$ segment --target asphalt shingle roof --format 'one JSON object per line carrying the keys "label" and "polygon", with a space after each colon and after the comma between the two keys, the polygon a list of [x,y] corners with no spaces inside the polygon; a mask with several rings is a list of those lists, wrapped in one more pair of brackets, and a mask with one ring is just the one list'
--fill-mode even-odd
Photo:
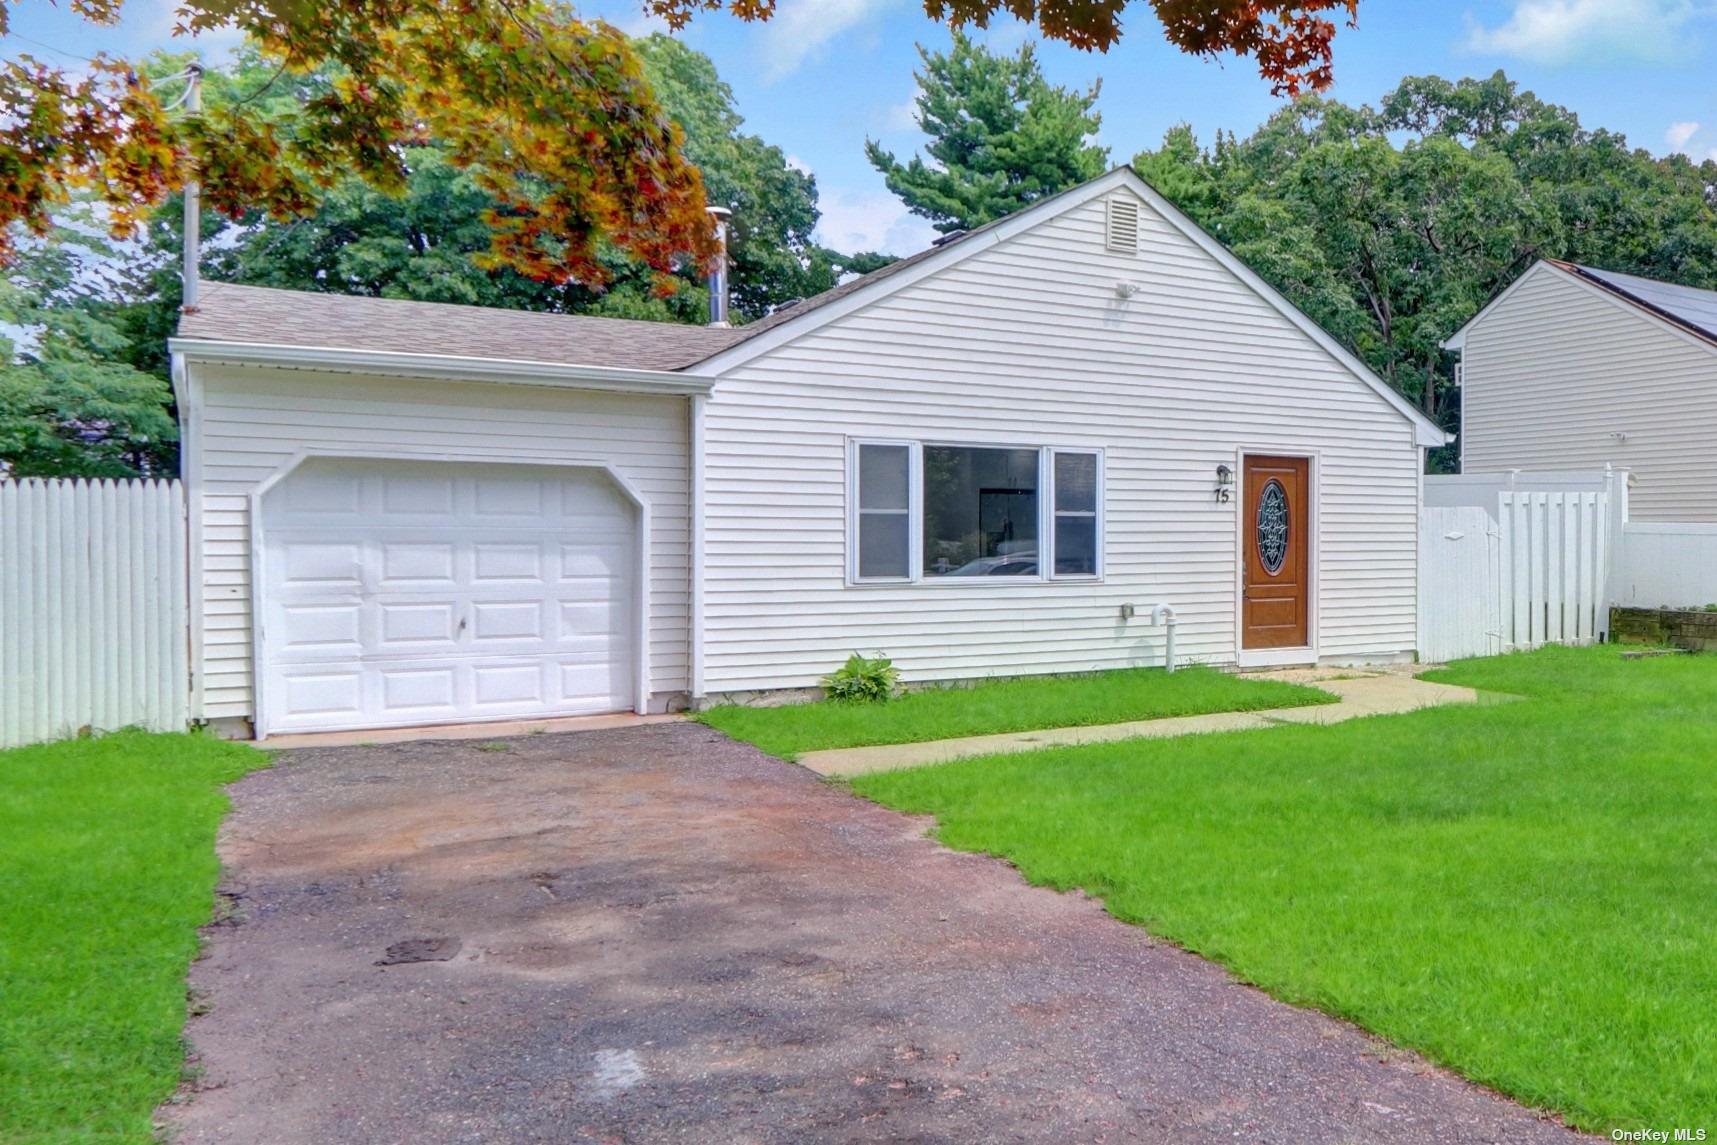
{"label": "asphalt shingle roof", "polygon": [[967,232],[947,236],[931,247],[784,308],[746,326],[729,328],[543,313],[203,282],[196,310],[182,314],[178,333],[181,338],[302,347],[391,351],[673,371],[684,369],[761,333],[779,327],[995,228],[1003,219]]}
{"label": "asphalt shingle roof", "polygon": [[303,347],[370,350],[677,371],[743,340],[752,328],[719,328],[672,323],[536,313],[502,309],[285,290],[212,282],[203,283],[196,309],[181,316],[179,336],[183,338]]}

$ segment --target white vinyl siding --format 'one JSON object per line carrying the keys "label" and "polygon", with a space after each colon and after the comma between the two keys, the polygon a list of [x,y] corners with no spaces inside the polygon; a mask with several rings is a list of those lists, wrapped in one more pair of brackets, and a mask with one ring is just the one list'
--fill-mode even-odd
{"label": "white vinyl siding", "polygon": [[1717,522],[1717,381],[1717,349],[1670,328],[1625,301],[1617,300],[1555,268],[1542,264],[1466,332],[1463,359],[1463,470],[1470,473],[1595,468],[1607,463],[1632,470],[1635,480],[1629,499],[1632,518],[1645,521]]}
{"label": "white vinyl siding", "polygon": [[650,505],[649,657],[652,694],[660,698],[687,690],[689,529],[688,406],[685,398],[624,395],[524,385],[444,382],[265,368],[192,364],[200,405],[186,462],[187,483],[200,502],[201,565],[201,694],[200,718],[213,719],[253,718],[251,603],[250,499],[257,487],[303,452],[471,460],[476,457],[537,464],[608,465]]}
{"label": "white vinyl siding", "polygon": [[[1323,659],[1360,660],[1410,656],[1415,643],[1418,451],[1410,421],[1141,199],[1137,255],[1107,250],[1107,204],[1096,197],[1024,231],[965,259],[721,374],[707,408],[704,685],[709,693],[812,685],[853,650],[888,653],[912,681],[1161,663],[1161,631],[1121,617],[1121,605],[1174,604],[1181,656],[1225,664],[1236,660],[1238,503],[1215,503],[1216,467],[1236,465],[1240,450],[1317,455],[1319,509],[1317,627]],[[1105,560],[1103,580],[996,577],[972,584],[848,585],[848,438],[994,446],[1004,443],[1103,451]],[[1121,282],[1137,284],[1130,299],[1117,297]]]}

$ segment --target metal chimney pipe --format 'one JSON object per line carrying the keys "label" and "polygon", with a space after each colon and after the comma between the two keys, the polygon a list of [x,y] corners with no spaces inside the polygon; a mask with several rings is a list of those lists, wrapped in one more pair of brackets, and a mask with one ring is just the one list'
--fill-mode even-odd
{"label": "metal chimney pipe", "polygon": [[708,277],[709,303],[709,326],[725,328],[730,325],[729,316],[728,253],[727,249],[728,223],[733,213],[730,209],[718,206],[712,206],[705,208],[713,219],[719,251],[718,259]]}
{"label": "metal chimney pipe", "polygon": [[[193,179],[186,183],[183,194],[184,210],[182,245],[183,260],[181,311],[195,310],[198,301],[200,245],[200,181]],[[204,70],[200,63],[194,62],[187,65],[186,72],[188,87],[185,99],[187,115],[200,115],[202,108],[202,82]]]}

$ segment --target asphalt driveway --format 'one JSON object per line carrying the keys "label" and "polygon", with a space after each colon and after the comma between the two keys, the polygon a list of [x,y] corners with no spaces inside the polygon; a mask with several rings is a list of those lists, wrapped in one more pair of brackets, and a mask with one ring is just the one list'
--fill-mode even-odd
{"label": "asphalt driveway", "polygon": [[296,751],[233,787],[235,809],[221,835],[234,906],[191,976],[200,1011],[189,1026],[201,1082],[165,1115],[181,1140],[246,1142],[1049,1141],[1293,1142],[1572,1142],[1572,1133],[1322,1016],[1278,1004],[1200,960],[1111,919],[1092,901],[1026,886],[1004,862],[945,851],[924,837],[925,824],[879,808],[697,725],[676,723],[576,735]]}

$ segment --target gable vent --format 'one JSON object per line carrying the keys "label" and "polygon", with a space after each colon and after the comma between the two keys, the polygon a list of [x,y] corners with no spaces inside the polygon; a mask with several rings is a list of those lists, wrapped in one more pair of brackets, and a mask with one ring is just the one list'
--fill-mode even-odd
{"label": "gable vent", "polygon": [[1116,196],[1107,200],[1106,246],[1108,250],[1121,253],[1134,254],[1138,252],[1139,226],[1139,205],[1133,199]]}

